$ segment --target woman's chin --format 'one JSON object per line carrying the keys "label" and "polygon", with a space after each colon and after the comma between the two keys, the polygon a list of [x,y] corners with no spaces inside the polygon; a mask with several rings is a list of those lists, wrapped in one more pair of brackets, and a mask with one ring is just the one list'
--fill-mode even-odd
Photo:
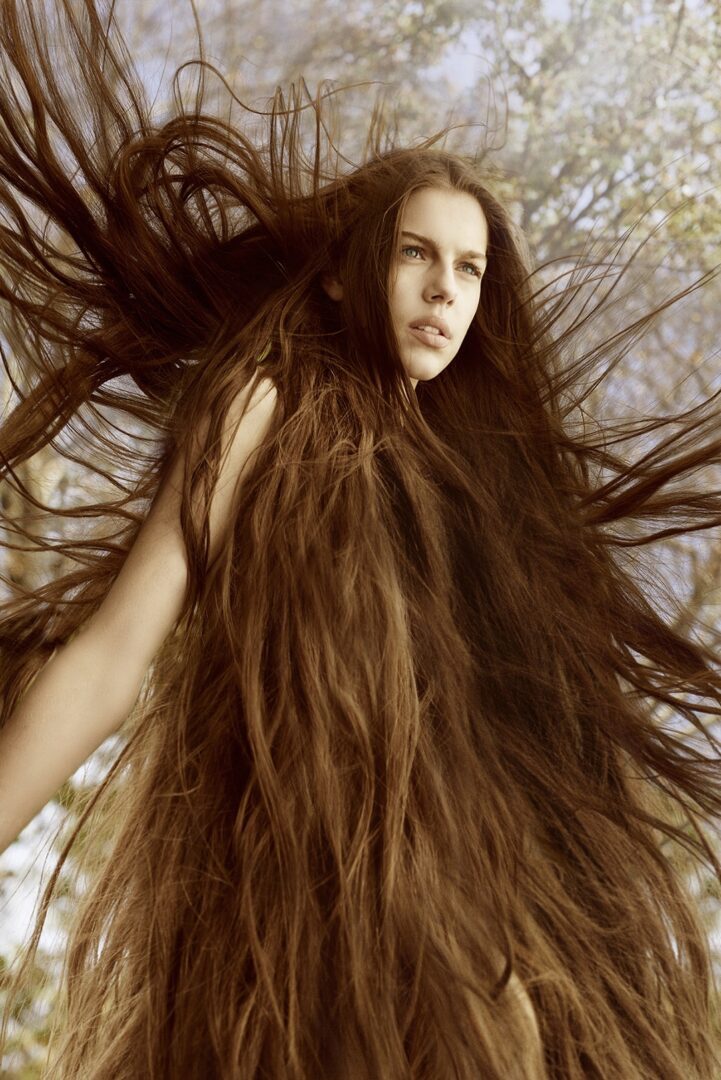
{"label": "woman's chin", "polygon": [[430,362],[424,363],[404,364],[408,377],[415,382],[425,382],[431,380],[435,377],[448,365],[444,362],[442,363],[438,362],[434,363]]}

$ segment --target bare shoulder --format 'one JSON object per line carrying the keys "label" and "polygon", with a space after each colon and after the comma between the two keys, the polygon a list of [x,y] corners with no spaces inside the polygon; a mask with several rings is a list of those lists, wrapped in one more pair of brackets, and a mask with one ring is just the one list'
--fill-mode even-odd
{"label": "bare shoulder", "polygon": [[[252,379],[237,392],[228,405],[222,424],[219,468],[216,476],[211,500],[207,509],[209,532],[209,564],[213,562],[226,536],[232,513],[235,496],[270,428],[275,414],[279,395],[275,382],[266,375],[259,379]],[[166,493],[160,492],[160,513],[169,512],[173,517],[175,529],[179,527],[180,507],[183,485],[183,477],[188,466],[192,467],[196,453],[205,453],[208,417],[201,417],[188,447],[175,460],[166,479]]]}
{"label": "bare shoulder", "polygon": [[[186,456],[183,451],[172,463],[122,568],[100,608],[86,628],[112,655],[133,670],[144,671],[181,612],[187,582],[187,556],[181,524],[181,507]],[[278,392],[272,380],[264,378],[241,389],[230,404],[223,426],[223,448],[221,465],[208,510],[209,544],[209,565],[213,562],[227,534],[232,516],[234,497],[256,450],[263,442],[273,418]],[[200,420],[196,433],[201,432],[207,421]]]}
{"label": "bare shoulder", "polygon": [[278,392],[275,381],[268,376],[262,376],[251,390],[252,382],[236,395],[233,408],[238,408],[241,402],[247,405],[248,412],[261,406],[266,410],[272,410],[277,400]]}
{"label": "bare shoulder", "polygon": [[251,382],[238,392],[229,407],[224,425],[223,440],[223,462],[216,490],[216,498],[222,503],[222,491],[230,484],[235,485],[249,463],[251,456],[267,434],[276,410],[278,398],[278,390],[273,380],[264,376],[255,385]]}
{"label": "bare shoulder", "polygon": [[[238,460],[239,456],[246,457],[263,438],[275,413],[278,397],[277,387],[271,378],[264,376],[258,380],[251,380],[238,391],[229,404],[223,423],[222,439],[225,461],[218,481],[223,485],[233,478],[237,466],[245,463]],[[196,452],[203,452],[207,430],[208,417],[201,417],[187,451],[193,459]],[[178,472],[180,465],[178,461],[177,466]]]}

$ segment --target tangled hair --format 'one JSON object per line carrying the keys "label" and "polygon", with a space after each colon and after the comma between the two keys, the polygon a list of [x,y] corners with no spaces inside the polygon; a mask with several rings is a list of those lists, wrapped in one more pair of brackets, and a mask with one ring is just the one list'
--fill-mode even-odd
{"label": "tangled hair", "polygon": [[[705,933],[664,841],[677,841],[721,878],[707,837],[721,806],[718,746],[707,724],[721,714],[721,679],[712,649],[676,631],[652,603],[626,554],[636,545],[721,523],[721,491],[691,485],[702,466],[720,462],[717,400],[680,415],[580,432],[571,423],[590,373],[617,361],[659,313],[649,313],[584,353],[578,343],[612,301],[617,276],[592,287],[593,304],[576,303],[590,279],[577,272],[562,291],[539,286],[507,213],[481,182],[478,167],[429,143],[411,150],[388,147],[376,122],[364,165],[347,168],[327,129],[328,102],[299,88],[244,128],[203,109],[204,61],[192,103],[177,92],[173,111],[156,124],[119,33],[90,0],[55,4],[58,25],[48,34],[46,5],[5,0],[0,8],[0,287],[18,399],[0,431],[4,481],[34,505],[40,525],[5,518],[5,542],[60,554],[67,572],[5,601],[0,624],[0,670],[5,718],[47,656],[93,613],[111,585],[170,461],[185,454],[182,522],[191,570],[183,615],[154,662],[119,757],[81,820],[95,875],[72,929],[51,1058],[55,1077],[125,1080],[168,1077],[370,1078],[713,1078],[721,1065],[711,1017],[712,974]],[[453,363],[413,394],[390,325],[387,289],[401,213],[411,192],[431,185],[471,193],[489,220],[488,267],[478,313]],[[235,496],[231,529],[208,566],[208,503],[218,476],[229,407],[242,389],[266,376],[279,390],[273,421]],[[72,527],[61,541],[17,469],[46,445],[108,482],[104,499],[63,511]],[[660,702],[696,728],[692,740],[653,717]],[[345,287],[341,306],[325,296],[323,275],[340,273]],[[640,434],[654,437],[644,456],[627,462],[621,450]],[[524,986],[536,1019],[519,1003]]]}

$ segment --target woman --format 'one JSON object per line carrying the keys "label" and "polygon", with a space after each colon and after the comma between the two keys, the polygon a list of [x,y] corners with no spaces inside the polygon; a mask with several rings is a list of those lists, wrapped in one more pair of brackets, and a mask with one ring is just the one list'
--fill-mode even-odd
{"label": "woman", "polygon": [[[201,101],[154,126],[117,38],[106,33],[90,4],[82,27],[63,3],[69,70],[62,77],[28,6],[7,1],[0,14],[0,38],[8,65],[0,97],[0,173],[3,178],[2,292],[28,391],[3,425],[0,444],[7,474],[47,443],[112,480],[119,498],[70,511],[100,525],[55,547],[73,562],[67,575],[6,603],[2,628],[3,729],[0,744],[0,840],[4,846],[68,775],[129,715],[125,748],[78,826],[94,838],[93,880],[71,935],[50,1075],[73,1077],[492,1077],[712,1078],[720,1061],[711,1018],[709,945],[661,840],[675,837],[716,868],[701,828],[720,808],[717,743],[691,744],[654,724],[650,705],[666,701],[696,724],[721,713],[721,684],[712,653],[669,628],[614,553],[610,522],[676,515],[675,532],[720,523],[721,494],[667,487],[719,455],[712,402],[688,417],[637,466],[568,432],[562,409],[568,381],[550,311],[533,298],[523,250],[507,215],[467,162],[432,148],[375,152],[356,170],[322,162],[324,106],[276,98],[265,144],[201,112]],[[30,108],[21,117],[11,89],[20,80]],[[304,118],[321,132],[308,156]],[[27,212],[30,199],[55,230]],[[592,361],[569,369],[580,380]]]}

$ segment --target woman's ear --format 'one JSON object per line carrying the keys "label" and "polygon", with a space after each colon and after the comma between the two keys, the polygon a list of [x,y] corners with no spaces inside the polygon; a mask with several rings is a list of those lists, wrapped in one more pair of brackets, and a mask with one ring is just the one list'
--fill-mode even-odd
{"label": "woman's ear", "polygon": [[331,299],[338,302],[343,299],[343,287],[339,277],[331,274],[324,274],[321,278],[321,283],[324,290]]}

